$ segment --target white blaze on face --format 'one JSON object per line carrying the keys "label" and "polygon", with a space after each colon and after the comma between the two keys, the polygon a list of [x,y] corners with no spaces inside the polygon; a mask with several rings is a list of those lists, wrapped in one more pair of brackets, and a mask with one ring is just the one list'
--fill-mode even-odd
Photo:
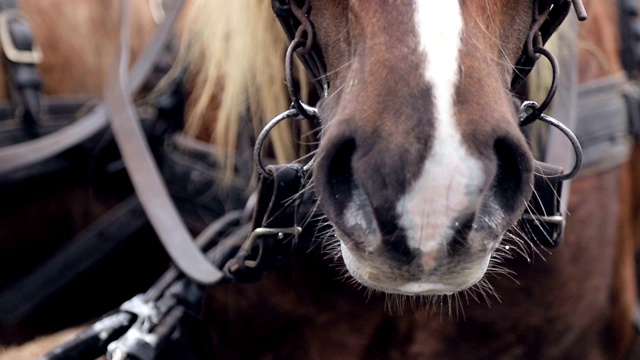
{"label": "white blaze on face", "polygon": [[420,248],[424,253],[423,262],[426,267],[432,266],[437,248],[452,236],[454,230],[452,226],[456,217],[474,210],[479,200],[479,192],[484,176],[480,161],[469,154],[464,145],[455,121],[454,96],[459,77],[459,52],[463,27],[460,5],[458,0],[415,0],[415,18],[421,49],[425,58],[424,76],[432,91],[433,109],[435,131],[431,151],[422,167],[421,175],[397,205],[397,210],[400,217],[400,224],[405,230],[411,247]]}

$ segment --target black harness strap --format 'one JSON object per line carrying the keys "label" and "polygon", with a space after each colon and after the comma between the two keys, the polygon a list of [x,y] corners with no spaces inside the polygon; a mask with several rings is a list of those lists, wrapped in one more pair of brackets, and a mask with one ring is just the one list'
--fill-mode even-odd
{"label": "black harness strap", "polygon": [[[70,340],[62,344],[41,358],[41,360],[58,360],[74,358],[95,358],[106,353],[108,359],[132,359],[151,360],[164,353],[173,346],[178,346],[179,359],[208,358],[202,355],[206,350],[176,343],[180,339],[188,337],[193,330],[200,308],[205,288],[184,276],[178,269],[172,266],[146,293],[139,295],[124,303],[117,312],[106,316]],[[198,235],[196,242],[199,248],[206,252],[207,259],[220,268],[235,254],[246,239],[250,230],[248,226],[239,224],[242,213],[236,210],[221,217],[212,223]]]}
{"label": "black harness strap", "polygon": [[266,172],[261,175],[259,185],[256,192],[257,196],[253,217],[253,230],[251,235],[234,258],[227,263],[223,269],[227,278],[242,282],[259,280],[264,272],[276,269],[288,260],[297,235],[302,231],[297,220],[297,215],[299,196],[303,189],[308,176],[301,165],[297,164],[286,164],[288,165],[266,166]]}
{"label": "black harness strap", "polygon": [[[565,220],[570,192],[571,180],[559,181],[558,176],[563,173],[563,168],[570,168],[574,162],[581,161],[581,157],[578,151],[574,153],[566,140],[568,136],[550,127],[546,127],[547,132],[545,138],[546,142],[541,148],[541,154],[536,154],[537,158],[543,160],[536,163],[534,182],[534,192],[528,203],[528,208],[523,215],[520,227],[530,240],[538,243],[548,248],[554,248],[560,246],[563,240]],[[550,110],[551,114],[562,120],[562,124],[570,129],[577,129],[577,81],[578,73],[576,64],[578,53],[577,22],[575,18],[567,18],[563,24],[563,29],[555,33],[557,43],[564,45],[556,50],[555,61],[562,71],[557,74],[557,87]]]}
{"label": "black harness strap", "polygon": [[635,139],[640,138],[640,86],[639,82],[640,78],[640,24],[638,3],[634,0],[618,0],[620,32],[621,58],[627,77],[632,80],[625,85],[624,97],[627,102],[627,109],[629,116],[629,125],[631,133]]}
{"label": "black harness strap", "polygon": [[19,10],[15,0],[0,0],[0,43],[4,57],[4,62],[8,75],[7,79],[9,92],[14,100],[19,104],[17,118],[21,119],[27,132],[34,132],[41,116],[41,96],[42,80],[35,65],[41,61],[42,55],[38,47],[35,43],[30,25]]}
{"label": "black harness strap", "polygon": [[640,68],[640,23],[638,20],[639,8],[636,0],[617,0],[618,4],[620,44],[621,48],[621,61],[626,72],[632,78],[636,77]]}
{"label": "black harness strap", "polygon": [[103,258],[114,252],[120,245],[145,226],[148,222],[142,209],[136,198],[132,196],[106,214],[102,218],[80,233],[51,258],[26,277],[0,292],[0,323],[7,323],[17,322],[43,303],[47,299],[55,294],[76,278],[87,272]]}
{"label": "black harness strap", "polygon": [[[563,173],[564,169],[554,165],[542,162],[536,162],[535,174],[538,175],[534,177],[534,193],[528,204],[529,210],[524,213],[516,226],[523,231],[527,238],[537,242],[541,245],[551,249],[557,247],[562,243],[565,221],[561,207],[562,205],[559,200],[562,189],[563,181],[558,180],[557,176]],[[530,214],[536,214],[534,217]]]}

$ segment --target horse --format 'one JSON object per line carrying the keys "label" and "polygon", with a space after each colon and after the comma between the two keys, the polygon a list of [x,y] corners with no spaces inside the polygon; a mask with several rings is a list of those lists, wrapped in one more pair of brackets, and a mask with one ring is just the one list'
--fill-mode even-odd
{"label": "horse", "polygon": [[[577,178],[572,182],[565,239],[560,248],[547,252],[512,227],[526,209],[532,190],[535,167],[529,145],[520,131],[511,85],[517,59],[530,32],[534,2],[486,1],[415,2],[408,6],[394,2],[339,2],[312,0],[309,14],[326,66],[326,94],[319,94],[320,139],[315,156],[313,183],[325,221],[336,228],[310,249],[296,249],[291,264],[254,284],[221,284],[210,290],[201,315],[211,330],[211,343],[219,356],[235,358],[621,358],[629,352],[633,338],[632,320],[636,302],[633,227],[634,205],[629,201],[636,169],[629,160]],[[187,69],[186,84],[191,91],[185,128],[189,135],[214,142],[229,153],[238,151],[246,130],[258,131],[266,121],[288,106],[287,92],[282,83],[282,66],[265,67],[271,53],[281,57],[288,44],[267,3],[202,1],[190,3],[180,28],[183,47],[178,63]],[[615,3],[583,1],[592,18],[580,26],[579,83],[621,72]],[[287,141],[273,137],[271,153],[282,163],[300,156],[291,137]],[[226,157],[225,168],[233,170],[232,157]],[[242,128],[247,116],[258,122]],[[442,315],[425,315],[424,306]],[[276,106],[268,100],[280,95]]]}
{"label": "horse", "polygon": [[[310,16],[326,65],[325,81],[331,84],[319,107],[322,129],[312,177],[320,208],[335,230],[324,238],[336,259],[342,256],[338,271],[305,254],[297,254],[290,269],[250,286],[223,286],[213,289],[203,316],[213,329],[214,343],[225,355],[241,357],[439,358],[621,358],[629,352],[634,335],[632,319],[637,299],[635,279],[632,202],[634,164],[627,159],[572,181],[564,245],[550,252],[538,249],[535,239],[513,240],[526,237],[520,232],[501,238],[526,209],[534,168],[530,149],[518,127],[510,86],[516,60],[531,28],[532,2],[475,1],[442,3],[352,2],[310,1]],[[582,84],[622,72],[616,3],[584,1],[591,18],[579,26],[578,82]],[[225,67],[210,76],[194,70],[207,89],[229,89],[224,75],[236,62],[231,53],[220,51],[201,59],[197,42],[181,41],[196,50],[188,56],[198,64],[214,63],[220,54],[228,55]],[[222,4],[197,4],[192,36],[209,38],[206,14],[223,13]],[[229,114],[212,106],[200,121],[224,129]],[[413,308],[428,307],[445,315],[427,316],[400,311],[405,300]],[[341,276],[369,290],[359,291],[348,285],[330,281]],[[242,38],[241,29],[229,26],[222,36]],[[213,48],[233,47],[233,40],[222,44],[209,41]],[[208,97],[198,97],[205,104],[220,104]],[[392,316],[379,310],[386,306],[396,310]],[[214,130],[208,133],[221,139],[225,134]],[[240,12],[247,17],[255,3]],[[252,53],[259,42],[243,48]],[[442,295],[425,300],[424,294]]]}

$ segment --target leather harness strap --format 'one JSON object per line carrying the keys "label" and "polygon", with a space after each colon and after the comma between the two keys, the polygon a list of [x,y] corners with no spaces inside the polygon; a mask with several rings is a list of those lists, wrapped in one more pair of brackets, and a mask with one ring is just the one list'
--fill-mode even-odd
{"label": "leather harness strap", "polygon": [[257,196],[253,216],[253,230],[249,238],[233,258],[225,264],[224,271],[226,277],[235,281],[248,282],[259,280],[264,272],[276,269],[288,260],[298,234],[302,231],[298,217],[298,203],[302,197],[300,195],[309,177],[302,165],[293,163],[284,165],[269,165],[260,177],[258,187],[256,191]]}
{"label": "leather harness strap", "polygon": [[[147,224],[147,219],[136,197],[132,196],[113,208],[98,221],[94,223],[75,236],[70,242],[62,247],[54,256],[43,263],[35,270],[25,277],[5,288],[0,293],[0,323],[4,324],[18,322],[23,319],[79,276],[88,272],[104,257],[112,253]],[[92,241],[99,238],[101,241]]]}
{"label": "leather harness strap", "polygon": [[[584,154],[583,167],[580,176],[586,176],[617,167],[629,160],[632,150],[633,140],[631,136],[634,118],[630,112],[632,106],[637,109],[639,103],[633,87],[629,86],[629,81],[625,74],[620,73],[604,78],[581,84],[578,90],[578,126],[575,131],[583,146]],[[626,101],[630,96],[635,97],[631,102]]]}
{"label": "leather harness strap", "polygon": [[35,65],[41,61],[42,55],[33,37],[30,25],[19,10],[15,0],[0,0],[0,44],[2,48],[4,63],[8,74],[7,81],[8,89],[11,96],[20,106],[17,116],[24,124],[26,130],[34,130],[35,125],[39,123],[41,115],[41,96],[42,80]]}
{"label": "leather harness strap", "polygon": [[639,9],[637,0],[617,0],[618,6],[620,45],[621,60],[623,67],[629,76],[633,78],[637,77],[640,70],[640,23],[638,20]]}
{"label": "leather harness strap", "polygon": [[624,94],[628,109],[630,130],[632,135],[636,139],[640,138],[640,21],[639,17],[640,11],[638,4],[636,0],[618,0],[621,46],[621,59],[627,76],[631,81],[624,85]]}
{"label": "leather harness strap", "polygon": [[[115,63],[117,71],[107,84],[106,101],[112,130],[137,195],[154,229],[174,263],[187,276],[200,284],[212,284],[221,280],[223,276],[220,270],[211,264],[195,244],[170,197],[141,127],[127,88],[127,69],[129,62],[130,6],[126,0],[121,2],[122,20],[120,34],[119,60]],[[167,12],[167,17],[176,17],[184,1],[175,2]]]}

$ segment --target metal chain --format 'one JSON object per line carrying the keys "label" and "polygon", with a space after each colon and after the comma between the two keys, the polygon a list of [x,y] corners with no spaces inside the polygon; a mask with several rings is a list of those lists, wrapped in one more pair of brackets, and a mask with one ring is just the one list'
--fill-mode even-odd
{"label": "metal chain", "polygon": [[[543,102],[538,107],[527,113],[525,117],[520,119],[520,126],[525,126],[530,124],[537,120],[549,106],[557,91],[558,85],[558,63],[553,54],[543,47],[544,45],[540,29],[547,20],[552,8],[551,6],[547,7],[540,14],[539,10],[539,0],[533,0],[533,11],[532,26],[528,35],[525,47],[528,57],[537,61],[542,56],[546,58],[551,66],[552,70],[552,78],[549,90]],[[523,111],[521,115],[525,113]]]}
{"label": "metal chain", "polygon": [[[286,3],[278,3],[280,11],[288,7],[292,13],[300,23],[290,44],[286,52],[285,59],[285,75],[288,93],[291,100],[291,105],[289,109],[278,115],[267,123],[258,136],[254,148],[254,159],[255,167],[260,175],[264,175],[267,171],[262,160],[262,149],[264,142],[272,129],[281,122],[289,118],[299,120],[305,119],[316,122],[318,118],[318,112],[316,108],[304,103],[300,98],[300,93],[298,83],[294,75],[294,54],[302,55],[309,54],[312,50],[315,40],[315,32],[313,24],[308,15],[310,8],[310,1],[306,0],[302,6],[298,5],[298,1],[293,0]],[[306,171],[310,170],[313,159],[304,169]]]}
{"label": "metal chain", "polygon": [[295,36],[288,47],[285,58],[285,73],[288,91],[292,104],[292,108],[294,108],[306,119],[316,121],[316,115],[308,113],[303,105],[299,95],[299,90],[298,83],[294,77],[294,54],[305,55],[311,52],[315,39],[315,32],[313,24],[308,16],[310,0],[306,0],[301,8],[296,1],[290,1],[289,5],[293,14],[301,24],[296,31]]}
{"label": "metal chain", "polygon": [[[557,60],[551,52],[544,48],[544,40],[541,30],[548,20],[555,6],[559,6],[562,1],[553,1],[549,6],[545,6],[541,11],[539,5],[541,0],[533,0],[533,7],[532,26],[528,35],[525,50],[526,55],[535,62],[541,57],[545,57],[551,66],[552,76],[550,87],[544,100],[540,105],[532,101],[526,101],[522,104],[519,119],[519,127],[526,126],[538,120],[542,121],[554,127],[562,132],[571,143],[575,153],[575,162],[571,171],[555,176],[557,180],[564,181],[573,178],[578,172],[582,163],[582,150],[578,140],[571,130],[559,121],[543,113],[551,103],[557,91],[558,87],[559,65]],[[577,0],[570,0],[580,21],[586,19],[586,13],[581,1]]]}

